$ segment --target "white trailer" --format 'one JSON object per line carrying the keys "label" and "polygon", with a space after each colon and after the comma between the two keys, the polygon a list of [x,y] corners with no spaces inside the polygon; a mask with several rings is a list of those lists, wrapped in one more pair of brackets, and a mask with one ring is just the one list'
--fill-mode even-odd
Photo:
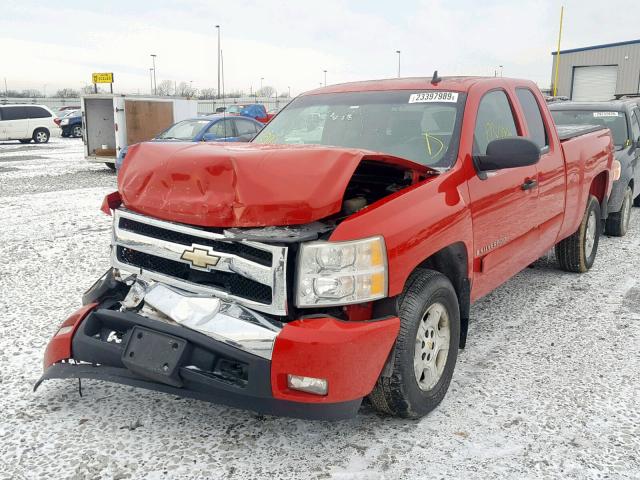
{"label": "white trailer", "polygon": [[169,98],[130,96],[110,94],[94,94],[81,97],[81,103],[83,126],[83,139],[85,147],[85,157],[88,161],[104,163],[111,168],[115,168],[115,161],[118,153],[123,147],[136,143],[149,140],[176,122],[197,116],[198,101],[192,100]]}

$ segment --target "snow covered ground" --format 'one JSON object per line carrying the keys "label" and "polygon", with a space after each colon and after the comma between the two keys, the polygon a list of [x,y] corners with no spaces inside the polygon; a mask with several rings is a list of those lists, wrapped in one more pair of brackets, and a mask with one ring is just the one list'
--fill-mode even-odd
{"label": "snow covered ground", "polygon": [[81,293],[108,267],[109,218],[98,210],[103,196],[115,188],[115,177],[105,166],[85,163],[80,139],[53,139],[49,145],[0,144],[0,466],[0,479],[45,478],[137,478],[160,479],[195,478],[402,479],[406,478],[513,479],[568,478],[640,478],[640,209],[634,209],[631,232],[623,239],[602,237],[594,270],[582,276],[557,271],[551,254],[473,306],[468,346],[461,354],[448,395],[439,409],[420,421],[407,421],[380,416],[364,405],[358,418],[340,423],[313,422],[261,416],[248,412],[97,381],[83,381],[83,397],[78,397],[76,381],[62,380],[47,381],[36,394],[31,389],[40,375],[44,347],[60,322],[79,306]]}

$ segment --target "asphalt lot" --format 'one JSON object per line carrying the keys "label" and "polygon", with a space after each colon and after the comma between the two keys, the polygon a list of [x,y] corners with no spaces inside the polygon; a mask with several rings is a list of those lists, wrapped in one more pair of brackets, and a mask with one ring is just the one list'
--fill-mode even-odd
{"label": "asphalt lot", "polygon": [[571,478],[640,479],[640,209],[634,209],[630,233],[623,239],[602,237],[594,270],[581,276],[556,270],[552,253],[473,306],[467,349],[461,353],[448,395],[438,409],[420,421],[407,421],[380,416],[365,405],[356,419],[338,423],[314,422],[261,416],[248,412],[97,381],[83,381],[83,397],[79,397],[75,380],[50,380],[35,394],[31,388],[40,375],[44,347],[61,322],[80,305],[80,294],[107,269],[110,219],[98,210],[103,196],[115,189],[115,176],[104,166],[84,162],[81,139],[53,139],[49,145],[0,144],[0,365],[0,478],[149,478],[251,478],[398,479],[411,478],[510,479]]}

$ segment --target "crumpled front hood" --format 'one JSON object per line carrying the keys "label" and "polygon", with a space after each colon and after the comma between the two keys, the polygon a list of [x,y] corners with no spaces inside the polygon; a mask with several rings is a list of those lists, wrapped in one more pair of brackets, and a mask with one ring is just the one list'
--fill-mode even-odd
{"label": "crumpled front hood", "polygon": [[186,144],[148,142],[130,147],[126,159],[118,177],[118,187],[125,207],[133,211],[165,220],[207,227],[249,227],[303,224],[324,218],[340,211],[344,192],[355,169],[364,157],[411,167],[420,172],[428,169],[412,162],[359,150],[317,146],[277,146],[273,145],[208,143]]}

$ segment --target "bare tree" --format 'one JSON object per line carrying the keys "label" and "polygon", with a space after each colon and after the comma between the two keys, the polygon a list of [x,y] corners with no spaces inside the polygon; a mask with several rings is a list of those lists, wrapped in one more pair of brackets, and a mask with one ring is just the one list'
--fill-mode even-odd
{"label": "bare tree", "polygon": [[199,91],[198,99],[213,99],[215,98],[217,93],[216,89],[212,88],[204,88]]}
{"label": "bare tree", "polygon": [[277,96],[280,98],[289,98],[289,96],[288,91],[287,93],[286,91],[281,93]]}
{"label": "bare tree", "polygon": [[36,98],[41,96],[41,92],[39,90],[35,89],[26,89],[21,92],[23,97],[30,98]]}
{"label": "bare tree", "polygon": [[79,95],[78,91],[71,88],[64,88],[59,90],[58,90],[55,96],[61,98],[74,98],[79,97]]}
{"label": "bare tree", "polygon": [[83,94],[89,94],[94,93],[94,86],[92,85],[84,85],[86,86],[82,87],[81,92]]}
{"label": "bare tree", "polygon": [[240,90],[236,90],[236,91],[227,92],[224,96],[227,98],[240,98],[244,96],[244,92]]}
{"label": "bare tree", "polygon": [[158,84],[157,89],[157,94],[161,96],[170,96],[174,88],[174,83],[170,80],[163,80]]}
{"label": "bare tree", "polygon": [[271,97],[275,92],[275,88],[271,86],[264,86],[256,92],[257,96],[262,97]]}
{"label": "bare tree", "polygon": [[194,89],[186,82],[183,81],[178,84],[176,94],[178,96],[187,97],[191,97],[195,95],[196,91],[196,89]]}

